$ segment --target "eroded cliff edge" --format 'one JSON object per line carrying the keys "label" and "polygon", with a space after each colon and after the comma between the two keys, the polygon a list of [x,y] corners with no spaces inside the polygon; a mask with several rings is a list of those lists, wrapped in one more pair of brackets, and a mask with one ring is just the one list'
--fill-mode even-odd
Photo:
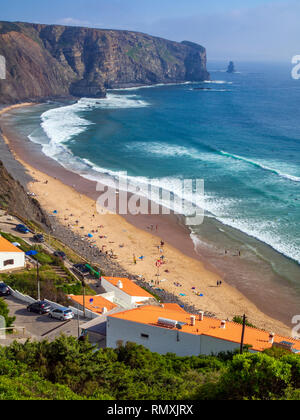
{"label": "eroded cliff edge", "polygon": [[13,103],[29,100],[39,100],[49,98],[74,96],[75,97],[104,97],[107,89],[159,83],[169,83],[189,81],[202,81],[208,79],[209,75],[206,68],[206,51],[204,47],[187,41],[179,43],[135,32],[35,24],[21,23],[0,22],[0,54],[6,58],[6,80],[0,80],[0,103]]}

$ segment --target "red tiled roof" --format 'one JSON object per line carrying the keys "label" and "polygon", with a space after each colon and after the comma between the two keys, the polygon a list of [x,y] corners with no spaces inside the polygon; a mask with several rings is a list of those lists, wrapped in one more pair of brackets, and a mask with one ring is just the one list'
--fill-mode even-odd
{"label": "red tiled roof", "polygon": [[0,252],[20,253],[24,252],[23,251],[16,247],[10,242],[4,238],[0,236]]}
{"label": "red tiled roof", "polygon": [[[108,300],[99,295],[97,296],[85,296],[85,308],[89,310],[96,313],[102,314],[104,306],[105,307],[106,307],[108,311],[110,311],[118,306]],[[71,295],[67,296],[69,297],[75,302],[83,306],[83,296],[80,296]],[[93,303],[91,304],[89,299],[93,299]]]}
{"label": "red tiled roof", "polygon": [[116,287],[118,286],[119,281],[121,281],[124,287],[120,290],[122,290],[127,294],[134,297],[142,297],[153,298],[153,296],[149,293],[137,285],[137,284],[130,280],[126,278],[110,277],[103,277],[104,279]]}

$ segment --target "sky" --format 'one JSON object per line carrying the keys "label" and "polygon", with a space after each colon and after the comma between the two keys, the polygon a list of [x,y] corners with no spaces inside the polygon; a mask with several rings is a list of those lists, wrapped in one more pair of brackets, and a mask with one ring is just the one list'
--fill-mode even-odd
{"label": "sky", "polygon": [[33,0],[14,0],[9,2],[5,0],[0,0],[1,14],[1,20],[34,22],[39,23],[58,24],[139,31],[177,41],[187,40],[196,42],[206,47],[209,60],[260,61],[279,61],[290,63],[292,56],[300,54],[300,0],[139,0],[53,0],[49,1]]}

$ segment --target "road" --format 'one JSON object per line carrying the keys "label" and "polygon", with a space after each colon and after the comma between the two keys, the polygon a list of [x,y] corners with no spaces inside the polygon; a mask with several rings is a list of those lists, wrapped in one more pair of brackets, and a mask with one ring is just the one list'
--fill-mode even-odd
{"label": "road", "polygon": [[[64,322],[54,319],[49,318],[48,315],[43,315],[27,312],[27,305],[20,301],[12,297],[9,297],[4,299],[9,308],[9,316],[15,316],[16,318],[14,325],[19,328],[25,327],[26,331],[26,338],[31,338],[39,341],[45,339],[51,341],[63,334],[67,336],[71,336],[78,337],[78,322],[77,318],[66,322]],[[79,321],[79,325],[87,321],[80,317]],[[22,338],[21,332],[17,337]],[[9,342],[11,338],[8,334]]]}
{"label": "road", "polygon": [[[12,297],[10,297],[5,299],[10,311],[10,316],[15,316],[16,318],[14,325],[19,328],[24,327],[26,328],[26,338],[31,338],[37,340],[47,339],[47,340],[51,341],[62,334],[70,336],[78,337],[78,322],[77,318],[73,320],[66,322],[51,319],[46,315],[40,315],[31,313],[27,311],[27,305],[20,301]],[[0,209],[0,230],[18,237],[30,244],[35,244],[32,240],[33,233],[23,234],[16,231],[16,225],[23,223],[15,217],[7,215],[2,211]],[[40,244],[48,253],[53,254],[54,250],[48,244],[44,243]],[[65,266],[70,270],[75,278],[80,281],[79,277],[71,270],[72,264],[68,261],[64,261]],[[0,339],[0,344],[8,345],[13,339],[8,334],[8,338],[4,344]],[[22,341],[24,341],[22,333],[15,336]],[[88,321],[82,318],[79,320],[79,324]]]}

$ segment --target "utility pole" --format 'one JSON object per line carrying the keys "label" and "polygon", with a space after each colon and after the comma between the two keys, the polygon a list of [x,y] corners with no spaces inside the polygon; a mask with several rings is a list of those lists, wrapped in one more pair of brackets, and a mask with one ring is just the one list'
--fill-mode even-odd
{"label": "utility pole", "polygon": [[242,334],[241,339],[240,354],[243,354],[244,344],[245,326],[246,328],[246,316],[244,313],[243,317],[243,321]]}
{"label": "utility pole", "polygon": [[85,280],[82,280],[83,294],[83,310],[84,318],[86,317],[86,313],[85,302],[85,286],[86,288]]}
{"label": "utility pole", "polygon": [[77,316],[78,330],[78,339],[80,336],[80,329],[79,314],[79,305],[77,302]]}
{"label": "utility pole", "polygon": [[39,302],[41,298],[40,293],[40,284],[39,269],[39,263],[37,260],[37,279],[38,295],[38,300]]}

